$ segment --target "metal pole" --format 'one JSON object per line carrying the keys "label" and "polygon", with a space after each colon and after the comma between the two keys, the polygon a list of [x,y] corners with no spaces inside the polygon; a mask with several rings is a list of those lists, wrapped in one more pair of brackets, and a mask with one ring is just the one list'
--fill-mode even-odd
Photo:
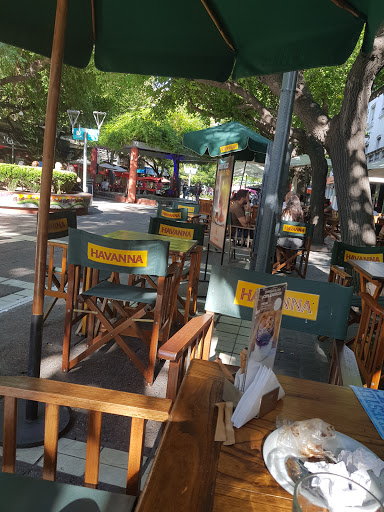
{"label": "metal pole", "polygon": [[279,104],[275,136],[271,154],[269,175],[263,192],[264,198],[264,208],[261,214],[258,237],[258,245],[255,244],[254,251],[257,254],[255,264],[255,270],[261,272],[270,273],[272,268],[277,236],[276,229],[276,221],[281,216],[282,197],[280,197],[282,193],[287,165],[287,153],[290,129],[297,79],[297,71],[292,72],[284,73]]}
{"label": "metal pole", "polygon": [[11,155],[12,153],[11,160],[12,158],[12,163],[13,165],[15,161],[14,154],[14,141],[12,140],[11,148],[12,152]]}
{"label": "metal pole", "polygon": [[84,139],[83,158],[83,192],[87,192],[87,143],[87,128],[84,128]]}

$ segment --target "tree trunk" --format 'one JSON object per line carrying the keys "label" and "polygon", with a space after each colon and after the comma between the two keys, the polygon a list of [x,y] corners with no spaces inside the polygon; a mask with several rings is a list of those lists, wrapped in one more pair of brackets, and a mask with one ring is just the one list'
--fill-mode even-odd
{"label": "tree trunk", "polygon": [[315,244],[323,244],[324,240],[324,232],[323,228],[324,218],[324,198],[328,168],[327,162],[322,145],[313,137],[309,136],[304,149],[310,157],[312,170],[312,188],[310,204],[311,214],[311,221],[314,226],[314,232],[312,242]]}
{"label": "tree trunk", "polygon": [[[340,124],[340,117],[336,116],[332,121],[330,130],[327,137],[326,143],[332,163],[333,168],[340,223],[342,241],[355,246],[376,246],[376,237],[374,228],[371,195],[364,147],[365,123],[358,130],[347,129],[345,123]],[[355,123],[352,114],[348,125],[357,128],[359,123]]]}

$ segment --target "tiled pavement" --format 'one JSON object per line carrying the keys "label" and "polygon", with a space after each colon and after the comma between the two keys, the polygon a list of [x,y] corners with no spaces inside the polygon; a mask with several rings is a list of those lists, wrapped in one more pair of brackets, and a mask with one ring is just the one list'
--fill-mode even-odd
{"label": "tiled pavement", "polygon": [[[126,485],[128,453],[126,452],[105,447],[101,447],[100,454],[99,477],[99,482],[112,486],[124,489]],[[85,471],[86,443],[70,439],[64,437],[59,439],[58,444],[57,472],[77,477],[83,478]],[[36,469],[43,467],[44,446],[39,446],[30,448],[18,448],[16,454],[17,461]],[[146,479],[150,470],[151,464],[149,464],[142,477],[141,488],[143,487]],[[143,457],[143,465],[146,461],[146,457]],[[2,447],[0,447],[0,457],[2,454]]]}

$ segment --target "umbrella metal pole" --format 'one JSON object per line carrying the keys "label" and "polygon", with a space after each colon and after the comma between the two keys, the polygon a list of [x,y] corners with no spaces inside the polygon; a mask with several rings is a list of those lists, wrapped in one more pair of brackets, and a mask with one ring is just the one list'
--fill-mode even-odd
{"label": "umbrella metal pole", "polygon": [[271,273],[277,236],[276,229],[276,224],[281,215],[283,183],[286,178],[287,164],[287,153],[289,137],[297,79],[297,71],[284,73],[283,78],[274,140],[271,153],[270,164],[270,168],[263,193],[263,198],[264,206],[258,225],[258,231],[257,236],[258,244],[254,243],[254,251],[257,257],[250,262],[255,264],[254,270],[266,273]]}
{"label": "umbrella metal pole", "polygon": [[[48,217],[50,205],[51,188],[53,167],[58,107],[66,26],[68,10],[68,0],[57,0],[57,6],[51,58],[49,89],[47,103],[43,150],[43,160],[40,195],[37,235],[34,289],[31,324],[30,328],[28,377],[40,377],[42,339],[44,298],[48,229]],[[36,402],[27,402],[26,411],[27,420],[32,421],[36,419],[38,411]]]}
{"label": "umbrella metal pole", "polygon": [[84,138],[83,157],[83,192],[86,193],[87,191],[87,137],[88,137],[86,128],[84,128]]}

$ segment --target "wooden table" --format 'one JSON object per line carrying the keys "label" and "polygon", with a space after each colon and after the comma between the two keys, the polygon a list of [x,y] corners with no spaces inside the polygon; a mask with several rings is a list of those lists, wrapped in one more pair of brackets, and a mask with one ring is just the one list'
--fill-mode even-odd
{"label": "wooden table", "polygon": [[380,458],[384,458],[384,443],[351,389],[285,376],[277,376],[287,395],[278,404],[276,409],[261,419],[254,419],[240,429],[236,429],[236,443],[232,446],[225,446],[213,440],[217,415],[215,403],[221,401],[224,378],[218,365],[209,361],[193,360],[178,394],[148,479],[135,512],[173,510],[231,512],[238,510],[245,512],[258,510],[267,512],[271,511],[292,512],[292,497],[271,476],[264,463],[262,455],[263,442],[276,427],[276,417],[295,421],[318,417],[334,425],[336,430],[354,438],[376,453]]}
{"label": "wooden table", "polygon": [[185,257],[191,254],[192,250],[198,245],[197,241],[193,240],[187,240],[179,238],[160,235],[151,234],[125,230],[119,230],[103,235],[110,238],[122,240],[157,240],[166,241],[170,242],[169,252],[171,256],[179,256],[180,258]]}
{"label": "wooden table", "polygon": [[[119,230],[108,234],[104,236],[121,240],[155,240],[170,241],[169,251],[172,261],[176,261],[181,263],[181,270],[177,287],[181,280],[186,258],[190,256],[190,270],[188,276],[187,295],[185,300],[178,295],[178,301],[184,306],[184,315],[180,318],[184,324],[188,322],[190,312],[193,314],[196,312],[196,305],[197,299],[202,248],[198,246],[197,240],[187,240],[179,238],[154,234],[123,230]],[[176,315],[180,314],[176,307]]]}
{"label": "wooden table", "polygon": [[348,260],[348,262],[359,275],[360,279],[360,290],[363,292],[367,292],[367,282],[372,283],[376,288],[371,295],[377,300],[381,293],[384,287],[384,263],[379,262],[365,261]]}
{"label": "wooden table", "polygon": [[2,509],[8,512],[42,512],[46,511],[53,512],[130,512],[134,507],[135,497],[89,488],[77,486],[71,484],[55,482],[13,474],[0,473],[0,490]]}

